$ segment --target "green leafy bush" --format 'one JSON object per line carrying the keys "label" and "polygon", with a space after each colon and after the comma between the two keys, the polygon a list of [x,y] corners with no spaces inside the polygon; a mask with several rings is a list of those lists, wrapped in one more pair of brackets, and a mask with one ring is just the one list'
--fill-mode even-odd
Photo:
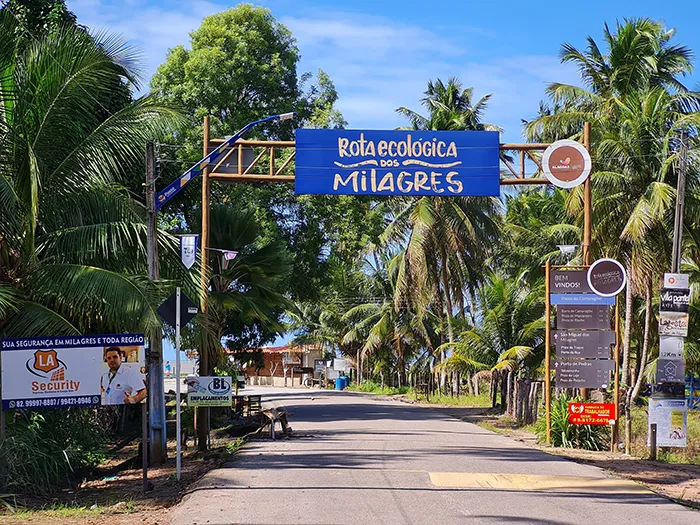
{"label": "green leafy bush", "polygon": [[0,449],[0,459],[7,467],[8,491],[26,494],[48,494],[60,487],[68,485],[75,472],[82,469],[96,466],[105,459],[106,432],[96,417],[96,410],[85,408],[71,408],[59,410],[49,410],[34,412],[16,413],[16,420],[8,425],[6,438]]}
{"label": "green leafy bush", "polygon": [[371,380],[367,380],[362,382],[359,386],[355,384],[349,386],[349,390],[360,392],[380,394],[381,395],[390,395],[405,394],[411,390],[408,386],[400,387],[383,387],[379,384]]}
{"label": "green leafy bush", "polygon": [[[590,450],[602,450],[607,448],[609,444],[609,430],[607,426],[593,425],[579,425],[568,423],[568,402],[581,402],[582,398],[571,398],[565,395],[552,400],[551,411],[551,444],[556,447],[575,448]],[[536,426],[536,431],[540,442],[546,442],[546,419],[544,416],[538,419]]]}

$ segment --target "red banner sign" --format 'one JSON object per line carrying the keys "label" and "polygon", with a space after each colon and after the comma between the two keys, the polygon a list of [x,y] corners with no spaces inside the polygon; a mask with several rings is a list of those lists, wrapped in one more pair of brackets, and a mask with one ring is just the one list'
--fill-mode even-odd
{"label": "red banner sign", "polygon": [[569,415],[568,419],[569,423],[576,424],[601,425],[607,425],[615,420],[615,405],[604,403],[569,403],[568,406]]}

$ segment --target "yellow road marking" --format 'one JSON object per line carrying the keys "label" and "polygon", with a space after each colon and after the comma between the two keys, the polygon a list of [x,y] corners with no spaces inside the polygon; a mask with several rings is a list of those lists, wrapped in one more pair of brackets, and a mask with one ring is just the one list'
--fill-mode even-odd
{"label": "yellow road marking", "polygon": [[533,491],[572,492],[617,494],[630,493],[652,493],[647,489],[631,481],[619,479],[600,478],[577,476],[562,476],[514,474],[474,473],[442,472],[430,472],[429,474],[432,484],[437,487],[454,488],[508,490]]}

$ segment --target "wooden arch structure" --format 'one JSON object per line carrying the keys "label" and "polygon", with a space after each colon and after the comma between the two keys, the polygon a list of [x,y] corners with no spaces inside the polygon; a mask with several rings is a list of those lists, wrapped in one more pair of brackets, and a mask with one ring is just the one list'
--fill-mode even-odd
{"label": "wooden arch structure", "polygon": [[[252,183],[289,183],[295,180],[293,162],[295,155],[295,141],[277,141],[237,140],[215,165],[206,167],[202,174],[202,226],[200,245],[204,254],[209,248],[210,212],[210,181],[229,183],[247,182]],[[528,176],[526,168],[534,165],[537,169],[534,173],[542,173],[542,166],[534,152],[544,152],[551,143],[504,143],[499,146],[500,152],[508,154],[501,156],[501,186],[536,185],[551,185],[550,181],[544,177]],[[584,183],[584,227],[582,243],[583,269],[592,263],[590,252],[592,223],[591,216],[591,185],[589,176]],[[547,443],[551,441],[551,378],[550,370],[551,348],[551,322],[547,322],[545,338],[545,395],[547,426]],[[210,138],[209,116],[204,116],[203,157],[227,139]],[[619,413],[619,390],[618,335],[615,347],[615,397],[616,413]],[[201,284],[203,290],[207,290],[208,258],[202,257]],[[590,123],[586,122],[583,127],[582,140],[584,148],[590,152]],[[550,320],[551,312],[549,302],[549,272],[551,268],[549,262],[546,266],[547,296],[545,317]],[[202,312],[207,310],[207,294],[203,293]],[[616,309],[616,330],[619,330],[619,305]],[[209,370],[206,357],[202,369]],[[512,162],[505,157],[517,159]],[[617,433],[617,422],[613,431]]]}

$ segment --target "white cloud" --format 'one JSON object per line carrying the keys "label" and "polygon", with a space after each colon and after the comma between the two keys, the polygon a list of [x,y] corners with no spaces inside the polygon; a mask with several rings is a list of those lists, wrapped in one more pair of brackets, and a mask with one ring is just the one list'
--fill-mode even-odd
{"label": "white cloud", "polygon": [[[315,72],[320,67],[330,74],[341,96],[337,105],[353,128],[391,128],[407,124],[394,110],[401,105],[420,110],[420,102],[428,80],[457,76],[468,86],[474,87],[476,97],[493,93],[485,119],[505,129],[504,140],[515,141],[520,139],[520,119],[534,117],[548,81],[577,82],[578,76],[571,66],[561,65],[555,56],[499,56],[477,59],[476,54],[499,36],[486,29],[475,27],[464,27],[458,33],[440,34],[417,25],[411,25],[376,16],[326,11],[303,13],[279,18],[296,36],[302,58],[299,70]],[[227,8],[208,1],[180,2],[163,8],[144,0],[68,0],[68,7],[78,15],[79,22],[95,29],[105,29],[122,34],[143,50],[145,57],[145,76],[147,81],[165,59],[168,49],[178,45],[188,45],[190,32],[198,27],[204,17]]]}
{"label": "white cloud", "polygon": [[456,76],[467,86],[474,87],[476,98],[492,92],[485,120],[505,128],[504,140],[520,141],[521,119],[534,116],[548,81],[577,82],[575,69],[560,64],[555,56],[525,56],[495,57],[478,62],[469,51],[488,44],[491,34],[474,27],[450,39],[416,26],[397,25],[390,20],[337,13],[333,16],[326,14],[318,18],[300,18],[288,17],[283,19],[297,38],[302,57],[302,68],[308,70],[323,69],[330,74],[340,94],[339,107],[352,127],[389,128],[407,124],[394,110],[401,105],[420,111],[420,102],[428,80]]}
{"label": "white cloud", "polygon": [[107,30],[121,35],[140,48],[144,55],[143,73],[145,92],[149,80],[159,65],[165,60],[168,50],[178,45],[189,45],[189,32],[199,27],[204,17],[222,10],[221,6],[205,1],[178,2],[176,10],[172,7],[160,7],[143,0],[114,1],[106,0],[68,0],[68,6],[78,17],[78,22],[89,27],[92,31]]}

